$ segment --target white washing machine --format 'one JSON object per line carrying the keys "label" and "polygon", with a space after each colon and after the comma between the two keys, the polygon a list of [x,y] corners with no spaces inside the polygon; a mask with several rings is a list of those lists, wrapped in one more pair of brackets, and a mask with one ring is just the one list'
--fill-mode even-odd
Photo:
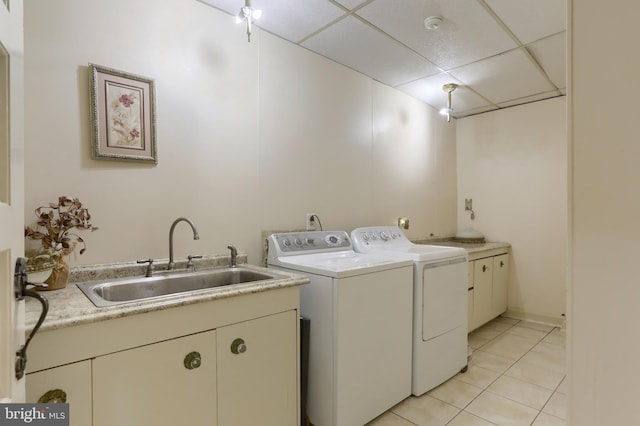
{"label": "white washing machine", "polygon": [[411,389],[413,270],[411,261],[394,259],[374,254],[362,254],[354,252],[348,233],[341,231],[305,232],[274,234],[268,238],[268,267],[307,275],[311,282],[301,287],[301,314],[310,320],[307,413],[311,423],[317,426],[355,426],[363,425],[410,395]]}
{"label": "white washing machine", "polygon": [[419,396],[459,373],[467,370],[467,350],[468,256],[463,248],[414,244],[410,242],[398,227],[392,226],[373,227],[357,228],[351,233],[354,250],[362,253],[384,255],[392,259],[410,260],[414,263],[413,273],[414,277],[412,383],[412,393]]}

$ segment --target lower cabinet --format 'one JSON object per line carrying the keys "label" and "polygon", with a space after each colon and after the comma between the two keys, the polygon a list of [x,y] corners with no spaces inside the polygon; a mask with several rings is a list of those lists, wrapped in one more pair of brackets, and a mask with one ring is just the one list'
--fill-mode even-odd
{"label": "lower cabinet", "polygon": [[508,254],[505,254],[493,257],[493,269],[492,302],[492,316],[496,317],[503,313],[507,310],[509,267]]}
{"label": "lower cabinet", "polygon": [[93,394],[94,426],[175,425],[185,424],[200,425],[215,425],[217,416],[216,379],[216,330],[197,334],[98,357],[93,360]]}
{"label": "lower cabinet", "polygon": [[297,384],[296,325],[297,320],[295,310],[219,328],[217,338],[218,382],[218,425],[223,426],[257,425],[264,426],[294,426],[299,424]]}
{"label": "lower cabinet", "polygon": [[211,330],[100,356],[88,360],[27,374],[27,402],[37,402],[44,394],[48,397],[64,395],[70,406],[70,425],[75,426],[158,426],[166,425],[223,426],[257,425],[266,426],[295,426],[299,423],[298,400],[298,310],[291,310],[221,327]]}
{"label": "lower cabinet", "polygon": [[469,296],[469,311],[468,330],[471,331],[477,328],[503,313],[507,310],[507,298],[509,271],[509,264],[508,253],[496,255],[484,258],[480,258],[469,262],[470,287]]}
{"label": "lower cabinet", "polygon": [[70,426],[86,426],[92,424],[92,381],[91,360],[86,360],[30,374],[27,375],[26,400],[30,403],[69,403],[69,414]]}

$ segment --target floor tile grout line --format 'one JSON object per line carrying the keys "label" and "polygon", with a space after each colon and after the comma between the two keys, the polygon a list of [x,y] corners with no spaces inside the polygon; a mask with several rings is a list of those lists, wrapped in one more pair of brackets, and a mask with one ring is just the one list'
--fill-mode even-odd
{"label": "floor tile grout line", "polygon": [[[479,418],[493,425],[499,425],[492,421],[467,410],[470,405],[486,392],[531,409],[537,411],[537,413],[530,424],[531,425],[540,417],[542,413],[566,422],[566,420],[554,414],[547,413],[543,411],[555,394],[560,393],[558,390],[566,378],[566,371],[558,384],[552,389],[547,388],[538,384],[529,382],[520,378],[506,375],[509,370],[531,352],[542,353],[533,349],[541,343],[545,343],[552,346],[566,349],[565,346],[543,341],[557,330],[562,331],[561,327],[554,326],[547,331],[522,325],[524,320],[511,319],[517,321],[512,324],[502,322],[501,327],[508,326],[503,330],[489,326],[488,329],[500,333],[488,340],[480,346],[476,348],[471,347],[472,353],[478,351],[483,352],[489,355],[498,357],[510,362],[509,366],[503,371],[497,371],[490,368],[481,367],[499,375],[485,387],[481,387],[456,378],[457,374],[449,379],[458,381],[474,388],[480,389],[480,392],[461,408],[435,396],[429,395],[428,396],[441,402],[458,410],[456,414],[444,424],[448,425],[452,422],[464,412],[469,415]],[[525,353],[515,360],[491,352],[483,351],[482,348],[497,339],[510,333],[517,326],[531,330],[539,331],[545,334],[532,345]],[[541,409],[537,409],[519,401],[503,396],[488,389],[503,376],[530,385],[542,388],[552,392],[546,400]],[[396,412],[392,408],[387,411],[414,426],[420,426],[409,419]],[[518,337],[532,342],[535,340],[528,336],[513,334]],[[468,334],[471,334],[482,327],[480,327]],[[415,397],[411,395],[408,397]]]}
{"label": "floor tile grout line", "polygon": [[[531,423],[532,424],[538,419],[543,411],[566,377],[566,373],[553,390],[515,377],[505,376],[523,383],[552,391],[540,410],[531,406],[488,390],[491,386],[508,372],[513,366],[524,358],[528,354],[537,346],[541,343],[552,333],[558,328],[554,326],[548,331],[541,330],[520,325],[521,327],[545,333],[542,337],[535,342],[525,353],[515,360],[498,355],[490,352],[482,351],[482,347],[505,335],[511,330],[523,322],[523,320],[518,320],[503,330],[493,328],[493,330],[500,333],[477,348],[472,348],[472,354],[476,351],[484,352],[490,355],[500,357],[511,362],[505,370],[501,372],[485,368],[499,375],[484,387],[480,387],[462,380],[456,379],[457,375],[449,378],[457,380],[467,385],[480,389],[480,392],[461,408],[454,405],[435,396],[429,395],[428,396],[452,407],[459,411],[444,425],[449,424],[463,412],[481,419],[493,425],[497,425],[492,421],[466,410],[470,405],[483,394],[487,392],[510,401],[537,411],[537,412]],[[414,426],[419,426],[410,420],[390,409],[389,411]],[[528,337],[522,336],[515,334],[513,335],[531,341],[535,340]],[[561,420],[561,418],[552,414],[544,413]],[[551,345],[562,347],[560,345],[555,345],[551,343],[545,342]]]}
{"label": "floor tile grout line", "polygon": [[[493,424],[495,424],[490,420],[472,413],[465,410],[471,404],[481,395],[494,383],[501,377],[502,377],[508,369],[501,373],[490,383],[486,387],[482,388],[481,392],[469,401],[464,407],[461,411],[464,411],[470,414],[480,418]],[[502,333],[494,338],[494,339],[498,338],[516,325],[520,322],[520,320],[512,325],[512,326],[501,332]],[[516,360],[511,365],[509,368],[515,364]],[[473,357],[473,350],[472,355]],[[494,370],[489,370],[492,371]]]}
{"label": "floor tile grout line", "polygon": [[397,416],[415,426],[421,426],[417,424],[401,415],[395,412],[390,409],[389,411],[393,414]]}
{"label": "floor tile grout line", "polygon": [[[506,374],[506,372],[525,356],[537,345],[553,331],[557,327],[555,327],[550,330],[537,342],[519,358],[512,363],[505,371],[499,374],[497,378],[490,383],[477,395],[469,401],[461,411],[464,411],[470,414],[480,418],[493,424],[496,424],[483,417],[477,415],[470,412],[466,411],[466,408],[481,395],[486,392],[488,392],[501,397],[538,411],[531,424],[539,417],[542,410],[547,404],[562,382],[562,379],[553,391],[541,409],[538,410],[535,408],[511,399],[502,396],[488,390],[490,386]],[[523,321],[518,319],[518,321],[503,331],[499,335],[485,343],[483,346],[498,338],[502,336],[510,330],[517,325]],[[524,381],[520,380],[524,383],[529,383]],[[548,390],[550,389],[544,388]],[[459,413],[455,416],[459,415]]]}

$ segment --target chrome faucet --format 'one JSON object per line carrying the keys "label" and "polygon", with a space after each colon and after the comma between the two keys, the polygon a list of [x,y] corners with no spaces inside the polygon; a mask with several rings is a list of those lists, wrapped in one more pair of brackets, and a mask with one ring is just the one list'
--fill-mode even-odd
{"label": "chrome faucet", "polygon": [[234,245],[228,245],[227,248],[230,249],[231,253],[230,265],[232,268],[237,266],[237,251]]}
{"label": "chrome faucet", "polygon": [[199,240],[199,236],[194,224],[190,219],[184,217],[180,217],[173,222],[170,228],[169,235],[169,257],[168,270],[173,270],[175,267],[173,252],[173,236],[174,230],[176,226],[179,222],[184,221],[188,223],[191,227],[193,231],[193,240]]}

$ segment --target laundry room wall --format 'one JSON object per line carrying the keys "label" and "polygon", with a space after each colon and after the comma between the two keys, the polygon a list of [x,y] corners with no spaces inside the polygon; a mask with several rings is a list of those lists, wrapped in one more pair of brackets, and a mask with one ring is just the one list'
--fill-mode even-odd
{"label": "laundry room wall", "polygon": [[[25,223],[34,223],[33,210],[64,195],[77,197],[88,207],[99,230],[83,236],[87,244],[86,254],[70,259],[73,265],[168,257],[168,230],[173,220],[183,215],[193,220],[202,238],[193,242],[189,228],[180,224],[175,233],[175,255],[225,253],[227,244],[235,244],[254,263],[260,263],[262,230],[287,230],[304,228],[305,213],[317,213],[325,229],[350,229],[362,225],[393,224],[400,215],[411,219],[410,236],[451,235],[456,231],[456,179],[455,128],[426,105],[343,66],[256,29],[250,42],[231,16],[196,1],[154,0],[75,1],[71,0],[25,1]],[[158,165],[91,159],[88,63],[155,78],[156,86]]]}
{"label": "laundry room wall", "polygon": [[[508,295],[508,314],[516,317],[561,324],[566,310],[566,276],[568,222],[567,203],[567,166],[566,97],[561,97],[460,119],[457,123],[458,193],[458,225],[460,229],[471,227],[483,233],[488,240],[510,242],[512,249]],[[470,212],[464,210],[464,201],[471,197],[476,220],[470,220]]]}

